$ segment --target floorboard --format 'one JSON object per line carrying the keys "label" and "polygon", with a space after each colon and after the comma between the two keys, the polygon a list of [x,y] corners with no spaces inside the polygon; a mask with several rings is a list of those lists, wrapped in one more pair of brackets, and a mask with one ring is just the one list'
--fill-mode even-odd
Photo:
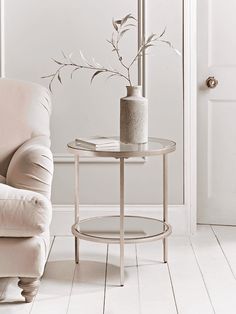
{"label": "floorboard", "polygon": [[[29,304],[26,304],[23,297],[21,295],[21,290],[18,286],[18,278],[0,278],[0,314],[13,314],[11,313],[18,314],[26,314],[30,313],[31,309],[32,309],[33,303]],[[54,237],[50,237],[50,249],[53,242]]]}
{"label": "floorboard", "polygon": [[8,284],[9,278],[0,278],[0,301],[4,300],[5,296],[5,292]]}
{"label": "floorboard", "polygon": [[32,310],[31,314],[50,314],[54,313],[61,314],[65,314],[67,311],[69,303],[72,284],[73,279],[75,270],[74,255],[74,241],[73,237],[56,237],[56,238],[53,244],[45,270],[38,293],[34,301]]}
{"label": "floorboard", "polygon": [[201,313],[208,314],[214,313],[202,276],[188,237],[172,237],[169,242],[169,267],[172,280],[173,284],[174,292],[178,310],[179,313],[184,314],[197,314]]}
{"label": "floorboard", "polygon": [[4,294],[4,298],[0,303],[0,314],[29,314],[32,307],[32,303],[29,304],[25,303],[24,299],[21,295],[20,293],[21,291],[17,284],[19,280],[18,278],[10,278],[8,281]]}
{"label": "floorboard", "polygon": [[103,244],[94,243],[86,241],[81,241],[80,246],[80,263],[76,267],[76,269],[72,287],[70,301],[67,314],[103,314],[104,293],[105,279],[106,261],[107,249],[107,245]]}
{"label": "floorboard", "polygon": [[51,248],[48,260],[38,293],[33,303],[26,305],[17,285],[18,278],[0,278],[0,314],[122,314],[197,314],[201,313],[208,314],[214,313],[219,314],[235,314],[236,304],[236,228],[219,226],[198,226],[197,234],[189,238],[173,236],[169,239],[169,261],[167,265],[162,262],[162,241],[125,246],[125,286],[120,288],[119,257],[119,245],[106,245],[89,242],[81,241],[81,260],[79,265],[74,264],[74,238],[70,236],[58,236],[51,239]]}
{"label": "floorboard", "polygon": [[191,238],[192,245],[195,252],[198,263],[202,273],[207,290],[215,311],[215,313],[220,314],[224,313],[231,314],[235,314],[236,304],[236,283],[235,279],[232,275],[231,270],[215,236],[210,226],[198,226],[197,234]]}
{"label": "floorboard", "polygon": [[212,229],[216,237],[219,242],[219,244],[226,258],[233,275],[236,280],[236,227],[216,226],[212,226]]}
{"label": "floorboard", "polygon": [[140,304],[138,277],[136,259],[136,252],[135,245],[130,244],[125,246],[125,280],[123,288],[120,285],[120,269],[119,267],[120,263],[119,254],[120,250],[119,245],[114,245],[109,245],[108,256],[107,278],[106,283],[106,292],[105,307],[104,314],[118,314],[122,313],[133,314],[140,314],[140,309],[139,302]]}
{"label": "floorboard", "polygon": [[176,314],[177,312],[174,298],[167,264],[163,263],[162,248],[162,240],[157,242],[153,242],[141,244],[137,245],[138,268],[140,293],[140,308],[142,314]]}

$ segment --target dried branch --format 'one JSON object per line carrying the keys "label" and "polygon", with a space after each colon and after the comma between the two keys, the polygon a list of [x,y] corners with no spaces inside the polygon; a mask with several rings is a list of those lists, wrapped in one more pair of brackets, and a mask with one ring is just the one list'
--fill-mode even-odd
{"label": "dried branch", "polygon": [[53,60],[56,64],[60,64],[60,66],[55,73],[42,77],[43,78],[51,78],[49,84],[49,89],[52,93],[52,85],[55,79],[57,79],[62,85],[61,75],[61,71],[68,67],[72,67],[73,69],[71,72],[71,78],[73,77],[73,73],[78,70],[80,69],[84,69],[94,71],[94,75],[93,73],[91,80],[91,83],[98,74],[103,73],[109,73],[113,75],[119,76],[123,78],[129,82],[128,78],[125,75],[118,71],[110,68],[106,68],[101,66],[93,66],[93,65],[89,63],[88,65],[80,65],[76,63],[68,63],[60,61],[53,59]]}
{"label": "dried branch", "polygon": [[64,61],[60,61],[56,59],[51,59],[59,66],[55,73],[41,77],[50,79],[49,84],[49,88],[52,93],[52,85],[55,80],[58,80],[62,85],[62,79],[61,72],[66,68],[70,67],[72,68],[70,76],[72,80],[74,72],[80,70],[90,70],[94,72],[91,78],[91,84],[95,78],[102,73],[109,74],[108,79],[114,77],[121,77],[127,81],[131,87],[132,84],[130,72],[133,65],[142,55],[146,54],[146,50],[151,47],[155,46],[157,42],[165,43],[177,53],[180,54],[178,50],[174,48],[171,42],[162,39],[166,31],[165,27],[163,31],[159,36],[156,34],[151,34],[143,43],[138,49],[136,54],[129,64],[125,62],[119,46],[120,42],[124,35],[130,31],[132,27],[137,26],[129,21],[132,20],[137,21],[131,14],[127,14],[124,18],[116,20],[112,19],[112,23],[114,30],[111,37],[111,40],[106,40],[112,47],[112,51],[115,52],[119,62],[126,73],[125,74],[111,67],[105,67],[96,62],[93,57],[92,62],[86,59],[80,50],[80,55],[82,60],[84,64],[78,64],[72,61],[72,52],[68,55],[61,51]]}

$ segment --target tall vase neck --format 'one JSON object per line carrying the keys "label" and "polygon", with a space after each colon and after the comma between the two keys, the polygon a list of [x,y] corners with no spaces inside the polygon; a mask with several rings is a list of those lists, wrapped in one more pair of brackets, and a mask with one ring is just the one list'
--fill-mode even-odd
{"label": "tall vase neck", "polygon": [[133,96],[142,97],[142,86],[126,86],[127,90],[127,96]]}

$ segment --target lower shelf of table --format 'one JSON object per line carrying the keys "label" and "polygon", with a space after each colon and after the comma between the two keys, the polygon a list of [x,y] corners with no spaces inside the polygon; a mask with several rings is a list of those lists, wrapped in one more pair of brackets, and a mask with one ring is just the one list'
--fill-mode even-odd
{"label": "lower shelf of table", "polygon": [[[93,217],[88,219],[82,220],[76,223],[72,227],[72,231],[73,235],[81,239],[94,242],[107,243],[120,243],[120,216],[102,216],[100,217]],[[171,233],[171,226],[163,221],[153,218],[137,216],[124,216],[124,243],[136,243],[152,241],[162,239],[170,235]]]}

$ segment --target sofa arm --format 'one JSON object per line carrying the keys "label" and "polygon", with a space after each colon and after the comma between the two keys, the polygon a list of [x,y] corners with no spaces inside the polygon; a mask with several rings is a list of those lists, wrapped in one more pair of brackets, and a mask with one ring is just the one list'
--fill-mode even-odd
{"label": "sofa arm", "polygon": [[16,188],[29,190],[37,192],[42,194],[50,199],[51,192],[51,188],[53,173],[53,159],[52,154],[49,148],[50,143],[48,138],[44,136],[40,136],[29,140],[26,142],[17,150],[13,156],[8,168],[6,180],[6,184]]}
{"label": "sofa arm", "polygon": [[30,237],[38,235],[48,231],[51,220],[52,214],[51,202],[44,196],[38,193],[32,191],[14,188],[5,184],[0,184],[0,237]]}

